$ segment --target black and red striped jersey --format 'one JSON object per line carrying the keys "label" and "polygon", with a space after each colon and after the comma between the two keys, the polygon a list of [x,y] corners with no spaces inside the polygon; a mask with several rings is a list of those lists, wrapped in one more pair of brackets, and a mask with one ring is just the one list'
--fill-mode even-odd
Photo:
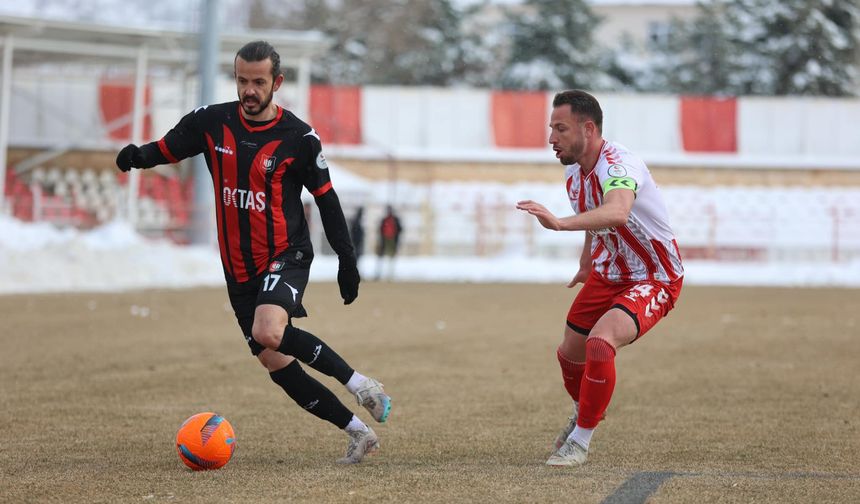
{"label": "black and red striped jersey", "polygon": [[244,282],[263,272],[272,260],[282,253],[295,250],[312,256],[312,247],[301,194],[303,187],[318,198],[332,190],[328,167],[322,152],[320,139],[314,129],[290,112],[280,107],[274,120],[263,123],[248,121],[242,116],[239,101],[200,107],[183,117],[163,138],[147,146],[154,157],[162,157],[172,164],[203,152],[212,178],[215,194],[217,231],[221,257],[227,279],[237,282]]}

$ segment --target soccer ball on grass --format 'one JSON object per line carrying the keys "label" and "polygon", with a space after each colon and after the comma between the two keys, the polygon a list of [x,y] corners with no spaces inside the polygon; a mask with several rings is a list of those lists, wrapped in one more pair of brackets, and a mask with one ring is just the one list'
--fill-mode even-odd
{"label": "soccer ball on grass", "polygon": [[192,416],[185,421],[178,430],[176,437],[176,447],[178,455],[185,465],[196,471],[218,469],[224,466],[231,459],[236,447],[236,440],[232,426],[224,417],[211,412],[204,412]]}

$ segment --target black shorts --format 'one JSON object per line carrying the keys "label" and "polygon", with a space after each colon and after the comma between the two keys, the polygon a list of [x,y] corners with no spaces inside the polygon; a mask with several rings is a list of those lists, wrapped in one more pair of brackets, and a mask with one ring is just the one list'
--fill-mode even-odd
{"label": "black shorts", "polygon": [[265,348],[253,339],[252,330],[256,307],[260,305],[271,304],[283,307],[291,318],[306,317],[307,313],[302,304],[302,299],[308,282],[310,267],[313,256],[307,252],[292,251],[282,254],[271,261],[266,272],[242,283],[227,281],[227,292],[238,323],[253,355],[259,355]]}

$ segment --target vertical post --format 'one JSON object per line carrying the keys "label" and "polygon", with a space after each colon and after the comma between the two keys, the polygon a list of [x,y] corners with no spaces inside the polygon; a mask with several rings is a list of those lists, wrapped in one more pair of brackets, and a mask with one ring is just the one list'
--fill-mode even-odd
{"label": "vertical post", "polygon": [[708,235],[705,258],[711,260],[717,259],[716,248],[717,218],[715,206],[712,204],[706,204],[705,211],[708,217]]}
{"label": "vertical post", "polygon": [[31,183],[31,191],[33,195],[32,216],[32,222],[41,222],[43,218],[43,197],[42,186],[38,183]]}
{"label": "vertical post", "polygon": [[[146,113],[145,97],[148,62],[148,48],[144,45],[139,48],[136,63],[134,91],[132,113],[132,135],[131,142],[137,145],[143,144],[143,137],[144,121]],[[138,197],[141,172],[133,169],[129,171],[128,188],[128,198],[127,203],[129,224],[136,227],[138,220]]]}
{"label": "vertical post", "polygon": [[435,255],[435,214],[433,204],[434,200],[433,193],[434,188],[432,183],[429,183],[425,195],[420,207],[421,212],[422,232],[422,237],[420,247],[418,251],[419,255]]}
{"label": "vertical post", "polygon": [[[521,214],[520,220],[525,223],[525,228],[524,232],[525,236],[526,250],[527,257],[533,257],[538,253],[535,237],[535,223],[529,214]],[[581,240],[579,243],[583,243]],[[581,255],[581,248],[580,253]]]}
{"label": "vertical post", "polygon": [[398,163],[393,154],[389,152],[386,156],[388,171],[388,185],[387,204],[394,205],[397,199],[396,189],[398,178]]}
{"label": "vertical post", "polygon": [[839,228],[840,220],[839,209],[836,205],[831,208],[832,222],[832,238],[831,259],[833,263],[838,263],[840,259],[840,247],[839,242],[840,238]]}
{"label": "vertical post", "polygon": [[294,112],[300,118],[307,122],[311,122],[309,111],[310,92],[311,80],[310,58],[303,57],[298,60],[297,67],[297,101]]}
{"label": "vertical post", "polygon": [[[211,105],[215,99],[215,90],[218,65],[219,43],[218,22],[219,0],[204,0],[201,4],[203,10],[199,35],[199,65],[200,87],[199,106]],[[191,242],[195,244],[211,244],[213,235],[211,222],[214,204],[208,168],[202,155],[194,157],[193,172],[193,185],[192,226],[190,234]]]}
{"label": "vertical post", "polygon": [[484,211],[484,202],[483,195],[479,194],[475,203],[475,255],[479,257],[485,256],[485,241],[486,225]]}
{"label": "vertical post", "polygon": [[9,126],[11,99],[12,65],[13,51],[13,39],[12,35],[8,35],[4,38],[3,45],[3,52],[2,71],[0,87],[0,214],[5,214],[5,182],[6,178]]}

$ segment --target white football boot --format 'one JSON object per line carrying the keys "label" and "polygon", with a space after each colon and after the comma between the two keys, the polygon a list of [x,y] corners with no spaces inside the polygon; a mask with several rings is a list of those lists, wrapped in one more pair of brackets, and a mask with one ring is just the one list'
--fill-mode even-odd
{"label": "white football boot", "polygon": [[553,466],[580,466],[586,463],[587,460],[588,450],[571,440],[566,440],[558,450],[546,460],[546,465]]}
{"label": "white football boot", "polygon": [[377,422],[382,423],[386,422],[390,413],[391,407],[391,398],[384,393],[383,384],[371,378],[367,378],[362,384],[355,394],[357,402],[366,409]]}
{"label": "white football boot", "polygon": [[578,416],[578,403],[574,401],[573,411],[566,426],[560,431],[553,444],[553,451],[557,451],[565,442],[574,429],[575,428]]}
{"label": "white football boot", "polygon": [[365,456],[370,454],[379,449],[379,443],[378,438],[374,431],[368,426],[365,430],[346,431],[349,437],[349,442],[346,454],[343,458],[338,459],[336,463],[343,464],[356,464],[361,462]]}

